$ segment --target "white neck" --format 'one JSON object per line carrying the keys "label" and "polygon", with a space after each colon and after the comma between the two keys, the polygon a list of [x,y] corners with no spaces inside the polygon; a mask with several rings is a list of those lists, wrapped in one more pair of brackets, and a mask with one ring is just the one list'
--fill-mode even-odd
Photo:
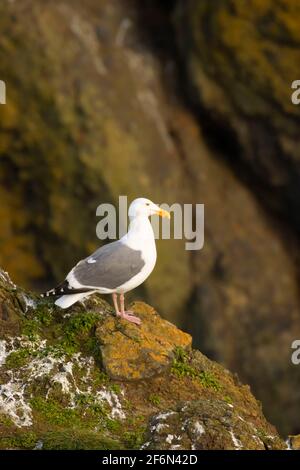
{"label": "white neck", "polygon": [[146,244],[154,244],[155,246],[155,241],[153,229],[148,217],[146,216],[139,216],[131,219],[128,232],[122,239],[128,245],[136,248],[138,247],[142,247]]}

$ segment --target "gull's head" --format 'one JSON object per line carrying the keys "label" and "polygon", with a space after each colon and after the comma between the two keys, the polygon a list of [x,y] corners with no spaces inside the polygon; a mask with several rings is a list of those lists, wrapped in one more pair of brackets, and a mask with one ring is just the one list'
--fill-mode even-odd
{"label": "gull's head", "polygon": [[132,219],[138,217],[148,217],[156,214],[162,217],[165,217],[170,218],[170,213],[167,211],[162,209],[157,205],[150,200],[145,198],[139,198],[134,200],[131,204],[129,208],[128,214],[131,220]]}

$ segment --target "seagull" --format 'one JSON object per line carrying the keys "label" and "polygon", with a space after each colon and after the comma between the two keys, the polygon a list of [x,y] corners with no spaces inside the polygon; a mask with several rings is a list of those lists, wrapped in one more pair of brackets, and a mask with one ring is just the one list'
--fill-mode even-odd
{"label": "seagull", "polygon": [[[68,274],[64,282],[55,288],[44,293],[41,297],[60,296],[54,303],[64,309],[96,292],[103,294],[112,294],[115,311],[117,316],[139,325],[142,321],[130,311],[125,311],[125,294],[143,283],[148,277],[155,267],[157,256],[155,240],[153,229],[148,217],[155,214],[170,219],[170,213],[162,209],[147,198],[138,198],[131,203],[128,213],[130,221],[128,232],[121,239],[103,246],[98,249],[92,254],[79,262]],[[120,298],[120,308],[118,301],[118,294]]]}

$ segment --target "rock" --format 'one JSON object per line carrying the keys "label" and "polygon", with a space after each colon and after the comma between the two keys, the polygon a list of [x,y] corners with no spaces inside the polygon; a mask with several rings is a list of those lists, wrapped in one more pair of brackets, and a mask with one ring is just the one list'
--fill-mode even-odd
{"label": "rock", "polygon": [[175,411],[170,410],[157,414],[151,419],[150,426],[150,436],[143,448],[183,450],[185,449],[200,450],[261,450],[284,449],[282,442],[274,435],[267,436],[262,433],[251,423],[247,422],[235,411],[234,406],[223,401],[213,400],[200,400],[181,404]]}
{"label": "rock", "polygon": [[142,321],[140,329],[128,322],[123,322],[120,328],[120,323],[116,318],[112,317],[107,318],[96,331],[96,336],[100,343],[101,354],[104,370],[112,379],[121,380],[137,380],[146,379],[159,374],[170,365],[170,357],[172,357],[175,347],[180,347],[185,349],[191,346],[191,336],[179,330],[172,324],[162,319],[153,308],[141,302],[133,304],[131,309],[138,314]]}
{"label": "rock", "polygon": [[[284,5],[267,0],[247,2],[247,7],[238,0],[227,2],[212,2],[208,0],[178,0],[174,20],[189,103],[196,112],[200,125],[209,144],[215,155],[227,162],[239,179],[244,181],[261,206],[254,208],[251,201],[245,201],[240,191],[237,198],[232,185],[224,182],[229,191],[224,191],[224,205],[218,200],[218,208],[211,203],[208,189],[203,197],[210,214],[214,212],[219,221],[208,222],[205,248],[202,253],[202,260],[213,238],[215,258],[208,278],[199,267],[202,276],[192,298],[198,312],[190,315],[188,331],[203,330],[201,348],[239,373],[244,380],[250,383],[255,393],[264,403],[266,414],[274,420],[284,434],[290,430],[298,431],[298,406],[300,394],[291,405],[290,398],[297,387],[295,380],[299,381],[299,371],[291,365],[290,350],[293,339],[300,337],[299,314],[298,286],[300,173],[299,125],[300,107],[291,103],[291,83],[298,78],[300,53],[298,45],[299,33],[294,20],[300,12],[299,2],[287,0]],[[268,398],[271,388],[277,396],[278,403],[287,411],[284,416],[278,414]],[[275,265],[276,253],[280,254],[284,270]],[[273,378],[277,375],[285,378],[281,384]],[[278,355],[278,350],[283,353],[282,362]],[[292,297],[282,294],[293,291]],[[286,289],[284,285],[287,281],[291,287]]]}
{"label": "rock", "polygon": [[[51,2],[25,0],[0,4],[0,25],[3,32],[0,39],[1,79],[7,82],[7,104],[0,107],[0,219],[0,262],[17,283],[41,291],[62,281],[70,268],[102,243],[95,236],[97,206],[103,202],[118,203],[118,195],[128,195],[129,200],[139,195],[145,195],[158,202],[205,204],[205,243],[203,251],[186,252],[184,240],[158,240],[158,264],[151,277],[134,295],[145,299],[167,318],[193,334],[194,344],[211,357],[223,363],[253,387],[254,393],[264,404],[266,414],[280,429],[283,434],[297,433],[300,397],[300,369],[295,369],[290,360],[291,342],[300,336],[298,283],[294,263],[281,238],[251,193],[221,159],[221,151],[207,145],[206,115],[199,121],[178,93],[179,88],[186,90],[189,82],[179,83],[171,29],[158,2],[148,2],[151,14],[141,15],[140,2],[99,0]],[[0,317],[5,331],[17,332],[20,327],[16,311],[28,315],[31,311],[21,291],[19,297],[6,298],[0,305]],[[196,25],[201,12],[191,9],[191,15],[181,21],[181,27],[188,26],[191,35],[196,33],[189,21],[192,16]],[[185,63],[191,62],[190,38],[181,33]],[[218,126],[213,126],[214,140],[225,144],[233,140],[219,136]],[[194,89],[198,103],[201,87],[196,84]],[[228,7],[219,5],[213,9],[217,14]],[[215,48],[201,47],[201,53]],[[224,101],[215,98],[217,108]],[[195,64],[201,55],[194,52]],[[272,108],[270,115],[276,117],[277,111]],[[257,7],[246,13],[255,15]],[[255,105],[251,92],[249,103]],[[209,60],[218,59],[214,52]],[[170,50],[163,49],[169,41]],[[254,79],[248,84],[251,91]],[[204,10],[208,2],[201,2]],[[27,324],[27,330],[36,324]],[[274,399],[269,399],[272,390]]]}
{"label": "rock", "polygon": [[289,448],[292,450],[300,450],[300,435],[295,435],[297,436],[289,436],[288,441]]}
{"label": "rock", "polygon": [[250,0],[247,8],[238,0],[213,4],[208,0],[179,0],[176,18],[177,33],[180,39],[181,54],[189,80],[190,98],[205,113],[212,140],[222,139],[224,153],[228,154],[232,166],[236,169],[242,164],[244,174],[250,177],[251,186],[267,206],[280,213],[299,233],[300,225],[299,209],[300,193],[300,170],[299,129],[300,107],[292,103],[292,83],[299,78],[298,64],[300,59],[299,41],[300,37],[295,19],[300,15],[300,4],[295,0],[286,0],[283,7],[279,2],[275,6],[272,0]]}
{"label": "rock", "polygon": [[[63,311],[55,307],[51,301],[44,301],[14,285],[13,291],[9,280],[1,270],[0,296],[14,302],[21,295],[26,295],[27,310],[15,306],[14,319],[0,319],[0,449],[176,449],[284,449],[285,445],[274,428],[266,420],[258,403],[247,386],[241,385],[235,376],[197,351],[190,348],[191,337],[158,316],[152,308],[141,302],[134,303],[133,308],[143,321],[141,328],[115,318],[111,307],[97,296],[90,297],[85,303]],[[5,322],[11,325],[3,330]]]}

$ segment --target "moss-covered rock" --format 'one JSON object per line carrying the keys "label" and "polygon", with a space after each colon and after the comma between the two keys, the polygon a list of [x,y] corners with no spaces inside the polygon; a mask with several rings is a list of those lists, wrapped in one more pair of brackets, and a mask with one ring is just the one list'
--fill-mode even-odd
{"label": "moss-covered rock", "polygon": [[137,328],[132,324],[125,322],[121,325],[114,317],[107,318],[96,331],[96,337],[100,343],[101,354],[103,367],[108,375],[112,378],[119,380],[137,380],[149,378],[162,372],[170,363],[170,356],[173,355],[175,347],[187,348],[191,346],[191,337],[187,334],[179,330],[172,324],[164,320],[156,313],[154,309],[139,301],[132,306],[132,310],[137,313],[143,322],[140,328]]}
{"label": "moss-covered rock", "polygon": [[289,436],[288,441],[288,445],[291,450],[300,450],[300,435],[296,435],[294,436]]}
{"label": "moss-covered rock", "polygon": [[[5,449],[176,449],[233,449],[279,449],[285,447],[275,430],[265,419],[260,406],[251,393],[249,387],[241,385],[236,378],[221,366],[211,361],[198,351],[191,350],[191,337],[160,317],[153,309],[140,301],[131,306],[142,321],[142,326],[137,326],[115,317],[112,308],[97,296],[91,297],[86,302],[64,311],[12,285],[7,275],[0,271],[1,277],[0,290],[1,298],[15,304],[14,316],[0,318],[0,448]],[[17,299],[25,294],[27,309],[17,304]]]}
{"label": "moss-covered rock", "polygon": [[245,420],[238,412],[233,405],[221,400],[204,399],[196,401],[183,402],[174,410],[167,410],[156,415],[150,420],[150,435],[143,448],[160,449],[167,449],[180,450],[184,449],[201,450],[261,450],[284,449],[285,447],[280,439],[272,433],[268,436],[264,430],[259,429],[251,422]]}

